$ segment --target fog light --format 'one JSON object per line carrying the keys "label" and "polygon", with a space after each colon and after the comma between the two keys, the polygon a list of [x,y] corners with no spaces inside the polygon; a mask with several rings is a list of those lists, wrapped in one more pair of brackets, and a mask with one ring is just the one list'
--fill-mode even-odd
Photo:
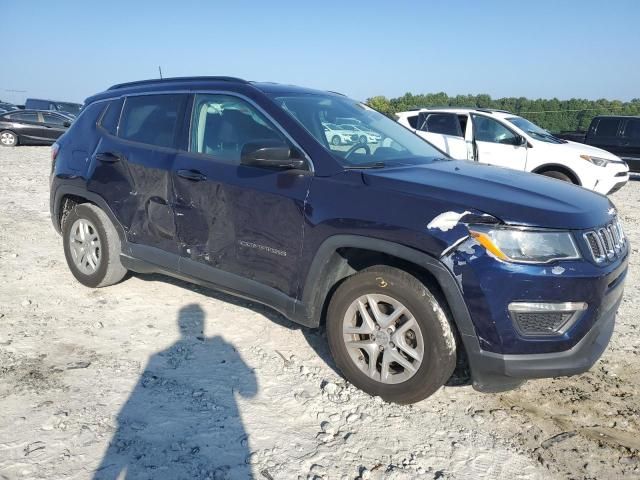
{"label": "fog light", "polygon": [[523,336],[539,336],[562,335],[572,326],[586,309],[588,305],[582,302],[544,303],[522,302],[515,302],[508,305],[508,309],[515,326],[519,333]]}

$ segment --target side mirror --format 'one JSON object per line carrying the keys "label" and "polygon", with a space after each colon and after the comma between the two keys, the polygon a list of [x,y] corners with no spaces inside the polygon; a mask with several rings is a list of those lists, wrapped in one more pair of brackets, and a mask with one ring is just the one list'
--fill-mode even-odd
{"label": "side mirror", "polygon": [[64,127],[67,128],[71,126],[71,122],[68,121],[64,121],[63,124]]}
{"label": "side mirror", "polygon": [[242,149],[240,163],[243,165],[263,168],[280,169],[300,169],[304,167],[305,161],[297,150],[282,142],[271,140],[265,140],[261,141],[251,142],[245,144]]}
{"label": "side mirror", "polygon": [[528,142],[526,138],[524,136],[520,135],[518,135],[516,139],[516,145],[519,146],[527,146]]}

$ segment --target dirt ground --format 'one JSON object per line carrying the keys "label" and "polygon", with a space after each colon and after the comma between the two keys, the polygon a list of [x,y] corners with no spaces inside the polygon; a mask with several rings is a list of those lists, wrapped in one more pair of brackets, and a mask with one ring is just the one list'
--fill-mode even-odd
{"label": "dirt ground", "polygon": [[638,316],[640,309],[639,254],[635,245],[640,245],[640,182],[633,181],[613,196],[633,246],[625,294],[612,341],[603,358],[585,375],[531,382],[507,394],[479,394],[470,387],[445,387],[429,399],[413,406],[396,406],[371,397],[346,384],[332,369],[323,334],[300,328],[265,307],[159,276],[135,275],[118,285],[93,291],[76,282],[66,267],[61,240],[50,223],[48,188],[50,164],[48,147],[0,148],[0,479],[181,478],[331,479],[377,478],[475,479],[640,478],[640,350]]}

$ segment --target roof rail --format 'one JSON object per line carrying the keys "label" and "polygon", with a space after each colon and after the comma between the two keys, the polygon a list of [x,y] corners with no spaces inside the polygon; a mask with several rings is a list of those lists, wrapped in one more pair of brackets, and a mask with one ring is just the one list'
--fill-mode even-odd
{"label": "roof rail", "polygon": [[234,77],[224,76],[195,76],[193,77],[172,77],[160,79],[152,79],[129,82],[114,85],[106,89],[109,91],[124,88],[146,85],[160,84],[164,83],[181,82],[191,82],[214,81],[222,81],[240,83],[249,83],[246,80]]}
{"label": "roof rail", "polygon": [[482,108],[475,108],[475,110],[487,113],[495,113],[493,112],[501,113],[505,113],[509,114],[513,113],[507,110],[500,109]]}

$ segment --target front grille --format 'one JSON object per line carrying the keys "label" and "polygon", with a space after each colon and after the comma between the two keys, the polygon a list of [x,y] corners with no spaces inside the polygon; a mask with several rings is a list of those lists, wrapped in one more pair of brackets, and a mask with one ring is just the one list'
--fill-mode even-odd
{"label": "front grille", "polygon": [[574,314],[574,312],[513,312],[513,316],[522,334],[527,335],[551,335],[556,334],[560,329]]}
{"label": "front grille", "polygon": [[607,261],[611,261],[622,254],[625,248],[626,240],[620,221],[617,217],[614,221],[602,228],[584,233],[584,236],[593,259],[597,263],[601,264]]}

